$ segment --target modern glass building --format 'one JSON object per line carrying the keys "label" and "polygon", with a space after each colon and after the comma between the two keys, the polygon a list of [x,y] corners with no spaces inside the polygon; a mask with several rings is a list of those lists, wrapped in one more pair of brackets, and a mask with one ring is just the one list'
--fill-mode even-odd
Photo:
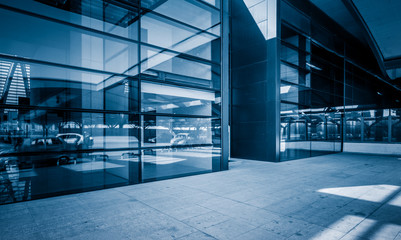
{"label": "modern glass building", "polygon": [[144,0],[140,1],[66,0],[1,1],[0,10],[2,33],[0,37],[0,118],[1,182],[5,189],[1,203],[26,200],[61,194],[118,186],[174,177],[223,170],[222,157],[222,83],[222,15],[219,1]]}
{"label": "modern glass building", "polygon": [[[393,19],[384,24],[381,29],[375,25],[373,11],[369,9],[369,1],[363,4],[358,1],[335,1],[317,0],[301,1],[291,0],[273,1],[265,0],[257,1],[232,1],[231,50],[231,87],[232,104],[231,109],[231,156],[242,158],[277,162],[345,151],[351,151],[375,153],[382,147],[392,149],[399,147],[399,127],[400,89],[395,76],[388,73],[397,73],[397,64],[392,59],[391,65],[384,66],[381,54],[371,43],[376,40],[369,35],[375,34],[374,29],[383,34],[384,28],[390,34],[391,30],[386,24],[397,22]],[[359,7],[372,19],[371,26],[364,26],[365,19],[360,14]],[[385,11],[383,4],[375,4],[376,8]],[[387,145],[370,145],[365,143],[387,143]],[[396,52],[396,45],[392,44],[390,51]],[[392,38],[391,33],[387,38]]]}
{"label": "modern glass building", "polygon": [[[344,151],[368,143],[401,143],[400,88],[390,80],[397,79],[397,64],[385,65],[370,37],[362,33],[369,33],[356,14],[354,1],[334,6],[337,10],[345,8],[348,15],[336,16],[330,15],[329,1],[300,0],[24,0],[14,1],[0,0],[1,35],[0,42],[0,204],[145,182],[202,173],[227,170],[229,156],[239,158],[276,162]],[[347,25],[340,21],[351,14],[354,21]]]}

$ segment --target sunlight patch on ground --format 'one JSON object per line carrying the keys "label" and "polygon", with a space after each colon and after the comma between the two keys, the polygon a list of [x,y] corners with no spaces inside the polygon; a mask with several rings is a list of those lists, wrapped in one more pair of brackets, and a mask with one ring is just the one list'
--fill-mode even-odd
{"label": "sunlight patch on ground", "polygon": [[365,186],[342,187],[334,188],[327,188],[318,190],[318,192],[336,195],[339,196],[357,199],[374,202],[382,202],[392,194],[401,188],[399,186],[391,185],[367,185]]}
{"label": "sunlight patch on ground", "polygon": [[388,204],[394,206],[401,207],[401,193],[397,194],[393,199],[390,199],[392,200],[388,202]]}
{"label": "sunlight patch on ground", "polygon": [[342,232],[348,232],[351,230],[365,219],[364,217],[352,215],[346,215],[329,226],[328,227],[328,228]]}

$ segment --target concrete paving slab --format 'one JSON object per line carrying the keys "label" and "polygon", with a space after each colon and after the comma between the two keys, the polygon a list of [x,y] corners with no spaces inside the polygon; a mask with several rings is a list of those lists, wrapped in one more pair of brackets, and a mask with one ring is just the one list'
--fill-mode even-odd
{"label": "concrete paving slab", "polygon": [[279,163],[252,161],[236,159],[231,166],[232,170],[96,191],[69,195],[0,206],[0,225],[1,239],[245,239],[360,239],[401,239],[401,178],[399,174],[401,163],[397,157],[343,153]]}

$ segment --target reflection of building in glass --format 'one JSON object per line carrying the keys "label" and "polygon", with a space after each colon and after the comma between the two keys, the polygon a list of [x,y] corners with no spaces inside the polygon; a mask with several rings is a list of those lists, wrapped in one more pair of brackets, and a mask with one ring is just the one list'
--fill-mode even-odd
{"label": "reflection of building in glass", "polygon": [[24,98],[29,99],[30,95],[30,67],[28,64],[24,64],[13,62],[0,61],[0,66],[1,70],[0,75],[0,93],[1,91],[0,101],[4,104],[18,105],[21,100],[23,105],[28,100],[21,99],[19,98]]}
{"label": "reflection of building in glass", "polygon": [[[399,133],[400,83],[394,80],[399,73],[400,66],[394,62],[394,52],[400,53],[396,44],[386,41],[394,38],[392,31],[388,29],[390,25],[396,23],[372,21],[377,11],[371,12],[366,1],[306,1],[287,0],[275,1],[243,1],[231,1],[231,56],[232,60],[231,71],[232,102],[231,125],[231,156],[234,157],[276,162],[344,151],[350,151],[375,153],[373,149],[394,149],[400,144]],[[375,6],[384,12],[388,5],[377,2]],[[388,144],[374,147],[371,143]],[[393,154],[398,151],[388,150]]]}
{"label": "reflection of building in glass", "polygon": [[[0,138],[1,180],[6,187],[0,198],[1,203],[39,198],[54,195],[136,183],[184,175],[222,170],[221,132],[221,24],[220,3],[213,1],[179,1],[173,0],[151,1],[77,1],[25,0],[20,2],[0,1],[0,12],[4,33],[0,37],[0,82],[1,134]],[[6,19],[13,19],[13,25],[6,24]]]}

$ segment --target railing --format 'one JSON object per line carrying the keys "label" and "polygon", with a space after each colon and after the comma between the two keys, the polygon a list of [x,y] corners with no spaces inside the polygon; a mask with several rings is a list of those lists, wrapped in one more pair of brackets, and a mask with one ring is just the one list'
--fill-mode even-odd
{"label": "railing", "polygon": [[401,109],[380,109],[376,110],[370,110],[350,111],[345,113],[345,135],[344,142],[369,142],[392,143],[401,143]]}

